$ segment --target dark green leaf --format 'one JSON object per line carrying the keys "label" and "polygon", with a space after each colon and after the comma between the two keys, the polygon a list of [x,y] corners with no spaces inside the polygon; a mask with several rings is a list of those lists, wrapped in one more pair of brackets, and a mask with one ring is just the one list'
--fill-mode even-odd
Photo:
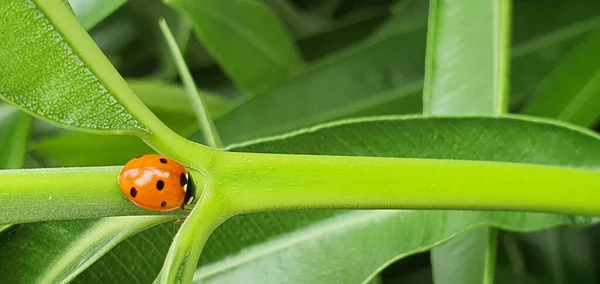
{"label": "dark green leaf", "polygon": [[422,86],[424,47],[423,26],[376,41],[372,41],[362,46],[348,50],[331,58],[326,59],[315,65],[301,75],[295,77],[279,85],[268,92],[250,99],[240,106],[216,121],[216,126],[226,144],[279,133],[357,113],[366,109],[393,103],[396,109],[393,113],[417,113],[420,109],[421,100],[410,95],[418,93]]}
{"label": "dark green leaf", "polygon": [[219,63],[241,90],[248,94],[254,94],[264,91],[301,70],[305,66],[290,38],[277,17],[260,1],[251,1],[233,0],[229,1],[209,0],[196,1],[192,0],[168,0],[167,2],[192,21],[198,37],[207,49]]}
{"label": "dark green leaf", "polygon": [[548,230],[529,234],[525,234],[520,237],[523,244],[522,249],[523,253],[526,254],[526,259],[531,272],[546,279],[553,279],[547,283],[561,284],[574,283],[596,283],[596,269],[597,265],[594,263],[591,237],[584,229],[570,228],[555,228]]}
{"label": "dark green leaf", "polygon": [[[146,236],[160,235],[163,228],[146,230],[158,224],[173,220],[173,218],[156,216],[150,217],[143,216],[139,217],[117,217],[94,220],[70,221],[51,222],[15,225],[0,235],[0,249],[4,255],[18,255],[18,257],[6,257],[0,258],[0,272],[3,276],[3,282],[10,283],[67,283],[101,256],[108,253],[107,257],[111,257],[109,250],[116,244],[122,241],[129,243],[126,239],[141,231],[145,231]],[[146,251],[157,254],[161,253],[160,248],[168,248],[168,243],[153,243],[147,239],[132,244],[130,256],[146,259]],[[126,261],[116,263],[136,271],[136,266],[129,266]],[[155,265],[160,265],[160,260],[155,263],[146,263],[146,268]],[[173,222],[163,226],[173,228]],[[31,249],[43,244],[43,248]]]}
{"label": "dark green leaf", "polygon": [[536,93],[534,98],[523,110],[524,114],[555,118],[584,126],[592,126],[600,116],[599,107],[600,109],[600,61],[598,55],[600,48],[600,33],[594,33],[569,54],[544,81]]}

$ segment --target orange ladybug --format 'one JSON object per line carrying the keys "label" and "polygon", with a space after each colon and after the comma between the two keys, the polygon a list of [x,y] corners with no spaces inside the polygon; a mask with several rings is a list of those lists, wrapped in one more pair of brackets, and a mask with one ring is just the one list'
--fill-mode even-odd
{"label": "orange ladybug", "polygon": [[133,203],[144,208],[155,211],[169,211],[177,209],[193,202],[196,192],[194,183],[191,176],[184,166],[173,160],[160,155],[151,154],[141,156],[133,159],[126,163],[119,176],[119,184],[123,192]]}

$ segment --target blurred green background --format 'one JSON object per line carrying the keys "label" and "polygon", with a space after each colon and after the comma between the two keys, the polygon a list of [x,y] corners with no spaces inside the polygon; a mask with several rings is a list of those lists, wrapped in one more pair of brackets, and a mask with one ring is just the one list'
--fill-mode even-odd
{"label": "blurred green background", "polygon": [[[429,7],[427,1],[393,0],[358,1],[354,0],[260,0],[280,21],[295,45],[301,59],[289,73],[278,74],[273,84],[253,85],[232,81],[227,69],[217,62],[193,31],[188,19],[158,0],[69,0],[76,15],[102,50],[149,108],[178,133],[196,141],[201,141],[194,116],[157,22],[162,16],[166,19],[183,51],[198,87],[206,96],[210,110],[226,144],[277,134],[341,118],[373,115],[421,113]],[[576,91],[553,83],[566,78],[576,85],[581,82],[594,99],[600,86],[600,1],[514,0],[512,6],[510,81],[510,112],[553,117],[598,130],[598,110],[595,103],[587,103],[591,109],[559,117],[560,106],[565,104],[562,94]],[[595,226],[587,228],[560,227],[531,233],[499,232],[498,239],[497,283],[599,283],[600,231]],[[150,152],[150,148],[134,137],[99,136],[64,130],[35,119],[29,135],[14,135],[25,128],[9,129],[12,119],[26,119],[14,115],[16,109],[0,103],[0,127],[5,136],[22,137],[28,148],[23,167],[92,166],[121,165],[134,156]],[[374,278],[373,283],[433,283],[430,254],[426,251],[396,261]],[[78,277],[77,282],[95,282],[103,278],[93,275],[114,259],[123,259],[110,253]],[[251,77],[255,58],[242,57],[237,62]],[[112,279],[144,281],[127,276],[127,270],[115,269]],[[147,260],[150,267],[160,266],[162,260],[158,253]],[[153,249],[165,252],[169,243],[160,243]],[[306,224],[299,221],[290,227],[299,228]],[[148,234],[160,234],[161,226]],[[253,82],[264,82],[259,78]]]}

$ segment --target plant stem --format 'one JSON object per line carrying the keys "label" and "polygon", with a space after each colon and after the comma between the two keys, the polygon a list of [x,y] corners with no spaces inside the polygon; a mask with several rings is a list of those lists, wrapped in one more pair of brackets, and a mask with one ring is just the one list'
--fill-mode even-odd
{"label": "plant stem", "polygon": [[[160,214],[136,206],[125,198],[118,185],[118,175],[121,167],[90,167],[86,168],[73,168],[14,170],[8,170],[0,171],[0,183],[3,187],[0,191],[0,199],[3,203],[0,207],[0,225],[11,223],[23,223],[41,221],[79,219],[129,215],[156,215]],[[184,212],[173,211],[165,215],[178,215],[185,216]]]}
{"label": "plant stem", "polygon": [[489,230],[488,234],[486,255],[484,268],[483,275],[483,284],[491,284],[495,283],[496,258],[497,254],[498,242],[498,229],[490,227],[486,229]]}
{"label": "plant stem", "polygon": [[183,56],[164,18],[159,20],[159,25],[171,52],[174,61],[184,84],[188,97],[191,101],[198,120],[199,126],[202,132],[206,144],[214,148],[221,148],[223,145],[220,137],[212,120],[201,95],[199,94],[196,86],[188,68],[185,63]]}
{"label": "plant stem", "polygon": [[214,230],[228,218],[231,216],[229,209],[224,207],[220,197],[214,197],[209,189],[205,189],[192,212],[187,218],[175,237],[172,245],[169,251],[162,269],[155,283],[191,283],[193,278],[193,274],[196,269],[199,258],[206,242]]}
{"label": "plant stem", "polygon": [[574,214],[600,215],[600,206],[590,200],[600,200],[600,172],[538,165],[471,161],[420,159],[344,157],[234,153],[226,152],[221,159],[214,160],[212,178],[215,192],[221,193],[238,213],[277,210],[320,208],[359,209],[445,209],[535,211]]}

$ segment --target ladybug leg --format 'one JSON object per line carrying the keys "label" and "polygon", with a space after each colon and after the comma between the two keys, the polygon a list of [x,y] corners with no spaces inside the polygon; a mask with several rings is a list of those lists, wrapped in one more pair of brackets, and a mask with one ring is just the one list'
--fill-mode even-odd
{"label": "ladybug leg", "polygon": [[178,225],[183,225],[183,224],[185,220],[185,218],[181,218],[177,220],[176,223]]}

